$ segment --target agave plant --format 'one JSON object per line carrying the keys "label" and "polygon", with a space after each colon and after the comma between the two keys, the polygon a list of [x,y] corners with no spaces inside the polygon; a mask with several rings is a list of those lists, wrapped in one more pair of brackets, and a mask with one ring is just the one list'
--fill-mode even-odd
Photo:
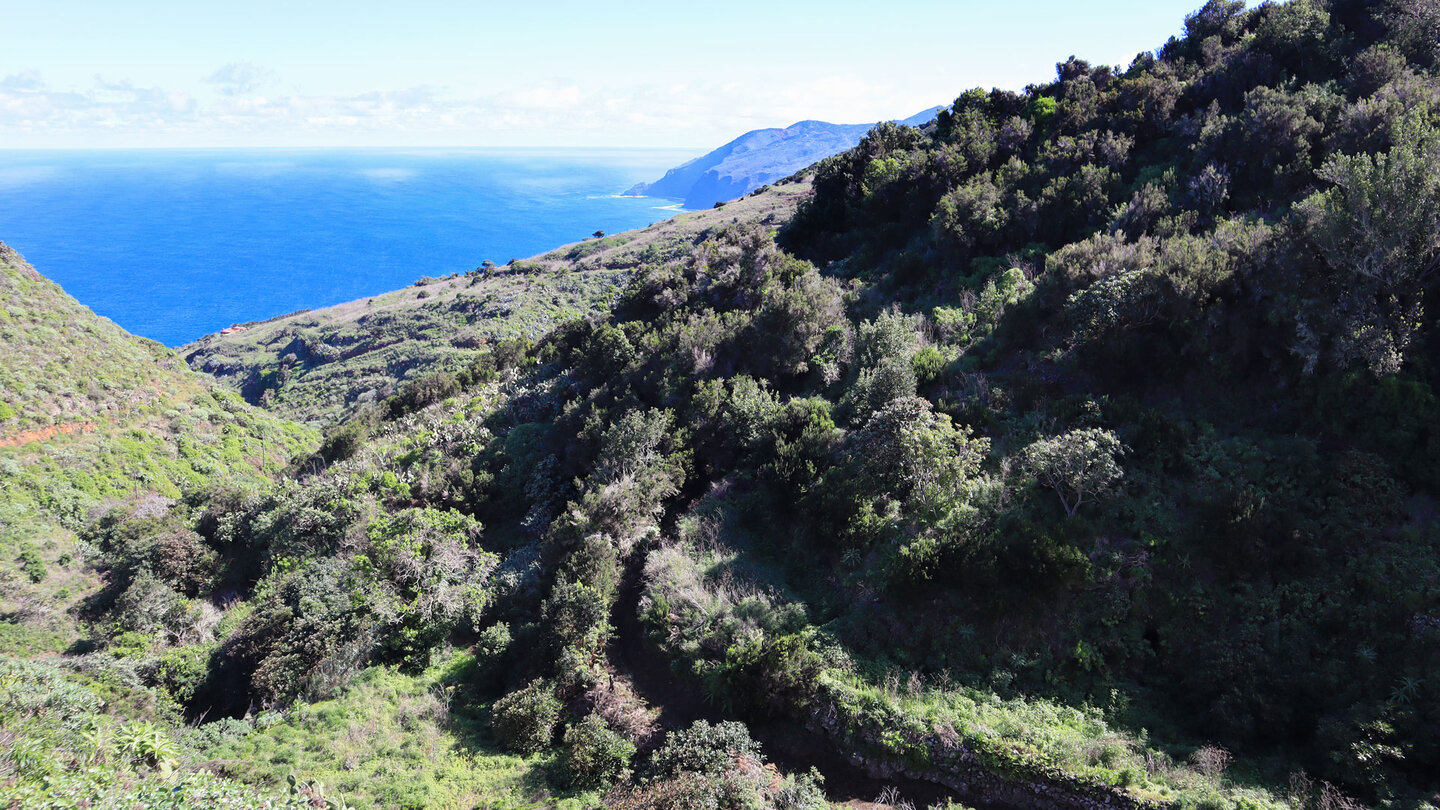
{"label": "agave plant", "polygon": [[10,748],[8,758],[17,772],[24,775],[35,776],[44,776],[53,772],[53,762],[51,752],[37,740],[20,739],[16,741]]}
{"label": "agave plant", "polygon": [[301,781],[292,773],[287,776],[291,800],[287,806],[318,808],[323,808],[327,810],[352,810],[343,798],[335,796],[326,796],[324,782],[317,780]]}
{"label": "agave plant", "polygon": [[162,729],[148,722],[140,722],[128,725],[117,735],[116,740],[120,752],[131,759],[151,766],[167,772],[174,767],[179,758],[179,748],[172,738]]}
{"label": "agave plant", "polygon": [[79,735],[85,744],[84,750],[80,755],[81,763],[86,766],[105,763],[109,758],[109,750],[111,746],[112,729],[109,725],[92,719],[79,731]]}

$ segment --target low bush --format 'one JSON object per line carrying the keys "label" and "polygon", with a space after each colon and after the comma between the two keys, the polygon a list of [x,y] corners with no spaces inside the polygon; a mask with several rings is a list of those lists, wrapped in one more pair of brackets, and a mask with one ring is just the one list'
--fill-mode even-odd
{"label": "low bush", "polygon": [[497,700],[492,707],[492,722],[499,739],[507,749],[520,753],[535,753],[550,747],[553,742],[562,707],[554,692],[554,687],[544,680],[536,679],[526,686]]}
{"label": "low bush", "polygon": [[634,744],[610,729],[605,720],[597,714],[589,714],[583,720],[567,729],[564,736],[564,752],[563,763],[571,787],[586,789],[604,788],[611,785],[625,773],[636,750]]}
{"label": "low bush", "polygon": [[687,772],[719,777],[739,758],[760,758],[760,744],[751,737],[745,724],[733,721],[725,721],[713,725],[704,720],[699,720],[686,729],[675,731],[668,735],[664,744],[652,757],[651,768],[653,774],[661,778],[671,778]]}

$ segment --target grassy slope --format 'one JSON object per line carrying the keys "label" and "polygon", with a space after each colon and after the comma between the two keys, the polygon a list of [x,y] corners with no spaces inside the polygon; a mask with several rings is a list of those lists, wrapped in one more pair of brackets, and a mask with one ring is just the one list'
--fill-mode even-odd
{"label": "grassy slope", "polygon": [[156,732],[167,724],[164,707],[154,691],[108,678],[64,671],[48,663],[0,659],[0,738],[7,742],[0,750],[0,794],[9,808],[112,807],[181,808],[309,808],[309,797],[253,789],[207,772],[174,767],[182,750],[170,735]]}
{"label": "grassy slope", "polygon": [[293,419],[324,423],[345,415],[356,403],[391,395],[400,381],[434,371],[463,369],[480,344],[506,339],[538,337],[558,322],[602,309],[637,267],[682,256],[710,230],[739,219],[777,225],[788,219],[797,201],[809,191],[808,181],[776,185],[717,209],[683,214],[643,229],[566,246],[491,272],[440,279],[422,279],[424,284],[360,300],[260,323],[228,335],[211,335],[180,349],[193,368],[211,373],[241,390],[253,403],[265,396],[275,410]]}
{"label": "grassy slope", "polygon": [[189,371],[179,356],[155,342],[135,337],[77,302],[8,247],[0,243],[0,399],[0,585],[0,655],[28,655],[63,650],[80,632],[69,610],[99,583],[73,533],[93,511],[115,501],[154,495],[174,498],[187,489],[226,480],[255,483],[284,465],[292,454],[316,441],[312,431],[250,407],[203,376]]}
{"label": "grassy slope", "polygon": [[[451,695],[465,687],[470,658],[462,653],[416,676],[381,667],[366,670],[341,694],[330,700],[300,705],[287,715],[265,713],[253,724],[228,719],[173,734],[171,705],[162,692],[115,677],[122,669],[76,671],[47,662],[0,660],[0,737],[8,743],[0,753],[0,793],[8,807],[307,808],[326,805],[317,797],[342,797],[350,808],[482,808],[496,810],[543,807],[577,809],[595,805],[594,793],[552,794],[549,785],[554,756],[522,757],[500,753],[481,711],[450,712]],[[286,786],[292,774],[300,780],[300,796]]]}
{"label": "grassy slope", "polygon": [[[286,778],[293,773],[341,791],[358,807],[532,807],[552,804],[546,780],[548,760],[499,755],[481,718],[451,719],[441,703],[463,657],[422,675],[406,676],[381,668],[370,670],[342,695],[256,727],[235,722],[179,734],[176,709],[168,695],[135,682],[133,660],[62,654],[88,633],[76,616],[83,601],[103,584],[75,530],[105,504],[150,496],[175,497],[194,487],[229,481],[259,485],[297,452],[314,445],[314,432],[254,408],[202,375],[190,371],[173,351],[128,333],[79,304],[7,247],[0,245],[0,388],[10,412],[0,426],[0,542],[0,738],[8,741],[0,760],[0,792],[19,807],[76,805],[182,807],[310,807],[307,796],[287,796]],[[169,764],[166,768],[132,753],[130,745],[151,731]]]}
{"label": "grassy slope", "polygon": [[5,362],[0,368],[0,400],[0,442],[23,431],[99,420],[120,422],[147,411],[162,401],[188,397],[204,389],[202,382],[182,372],[180,359],[159,344],[131,336],[111,321],[96,316],[32,268],[18,253],[0,243],[0,347],[5,353]]}
{"label": "grassy slope", "polygon": [[464,808],[580,807],[593,804],[594,795],[580,794],[557,800],[550,793],[548,772],[553,756],[503,754],[483,713],[472,707],[450,707],[455,691],[465,689],[470,656],[460,653],[423,673],[409,676],[384,666],[367,669],[341,695],[329,700],[297,705],[284,719],[268,714],[252,731],[224,739],[201,751],[218,771],[245,782],[280,789],[291,771],[318,781],[353,807]]}

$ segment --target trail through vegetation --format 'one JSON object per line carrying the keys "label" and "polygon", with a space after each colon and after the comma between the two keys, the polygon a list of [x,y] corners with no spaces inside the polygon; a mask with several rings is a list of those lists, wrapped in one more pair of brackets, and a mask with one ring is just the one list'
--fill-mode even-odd
{"label": "trail through vegetation", "polygon": [[[926,128],[880,124],[854,148],[742,200],[639,232],[593,239],[544,256],[206,340],[186,355],[240,389],[227,394],[167,351],[107,326],[5,251],[0,336],[0,429],[8,432],[93,420],[96,431],[0,449],[0,649],[14,652],[0,684],[0,730],[23,743],[0,758],[0,781],[19,795],[116,796],[254,789],[251,806],[317,800],[317,777],[357,804],[822,810],[828,799],[895,785],[903,798],[1017,806],[1199,810],[1431,810],[1440,803],[1440,464],[1440,331],[1432,311],[1440,286],[1440,6],[1412,1],[1293,0],[1258,5],[1212,0],[1185,19],[1183,34],[1119,67],[1070,58],[1024,91],[966,90]],[[382,729],[373,779],[354,780],[330,754],[365,750],[340,730],[342,716]],[[218,775],[203,765],[214,750],[236,752]],[[183,732],[182,714],[220,719]]]}

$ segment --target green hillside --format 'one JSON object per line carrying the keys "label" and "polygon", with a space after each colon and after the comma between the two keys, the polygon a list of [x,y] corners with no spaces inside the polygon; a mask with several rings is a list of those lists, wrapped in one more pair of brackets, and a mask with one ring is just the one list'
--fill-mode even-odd
{"label": "green hillside", "polygon": [[[330,424],[274,481],[220,483],[164,500],[113,497],[111,509],[62,511],[94,552],[105,590],[79,611],[90,644],[0,679],[0,687],[85,703],[67,684],[120,694],[115,723],[150,722],[152,749],[93,745],[151,783],[195,778],[280,796],[292,771],[360,807],[826,808],[830,804],[994,808],[1434,809],[1440,801],[1440,546],[1435,296],[1440,288],[1440,13],[1424,4],[1302,0],[1256,6],[1213,0],[1185,20],[1184,33],[1123,69],[1064,60],[1052,80],[1018,92],[969,90],[925,129],[881,124],[858,145],[753,198],[647,230],[583,243],[501,271],[447,280],[210,339],[186,351],[272,409]],[[0,691],[0,726],[34,752],[76,748],[45,712]],[[12,789],[75,784],[86,756],[7,756],[0,775]],[[64,478],[58,462],[24,468],[35,493]],[[236,403],[236,422],[283,425]],[[103,470],[83,448],[63,458]]]}
{"label": "green hillside", "polygon": [[438,372],[464,374],[482,347],[508,341],[514,350],[543,336],[559,322],[588,315],[607,306],[639,265],[683,256],[705,232],[742,218],[778,224],[793,212],[795,198],[809,190],[801,183],[763,190],[719,209],[684,214],[644,229],[568,245],[532,258],[451,277],[418,279],[413,287],[361,300],[245,326],[243,330],[207,336],[179,350],[191,366],[235,386],[251,403],[260,403],[293,419],[319,424],[330,423],[362,406],[392,397],[404,383]]}
{"label": "green hillside", "polygon": [[[134,514],[163,514],[171,504],[216,488],[264,488],[295,456],[316,446],[316,433],[249,406],[211,380],[189,371],[173,350],[133,336],[79,304],[7,246],[0,244],[0,477],[0,735],[7,741],[0,759],[0,793],[10,807],[136,806],[190,807],[219,801],[227,806],[308,807],[309,795],[263,792],[198,771],[171,772],[182,751],[174,736],[181,712],[171,696],[153,687],[153,672],[171,664],[132,657],[150,643],[146,633],[136,632],[101,653],[94,649],[110,632],[102,616],[114,600],[116,579],[103,554],[88,542],[90,525],[106,510],[120,508]],[[146,604],[144,611],[187,619],[196,635],[207,637],[217,612],[210,601],[178,597]],[[151,563],[173,568],[189,546],[178,534],[151,545]]]}
{"label": "green hillside", "polygon": [[292,454],[315,443],[314,433],[252,408],[204,377],[190,372],[175,352],[130,334],[85,308],[37,272],[8,246],[0,244],[0,392],[0,577],[1,649],[62,648],[74,641],[74,605],[97,581],[87,553],[75,544],[73,534],[108,505],[152,498],[159,506],[185,493],[225,484],[257,486],[285,467]]}

